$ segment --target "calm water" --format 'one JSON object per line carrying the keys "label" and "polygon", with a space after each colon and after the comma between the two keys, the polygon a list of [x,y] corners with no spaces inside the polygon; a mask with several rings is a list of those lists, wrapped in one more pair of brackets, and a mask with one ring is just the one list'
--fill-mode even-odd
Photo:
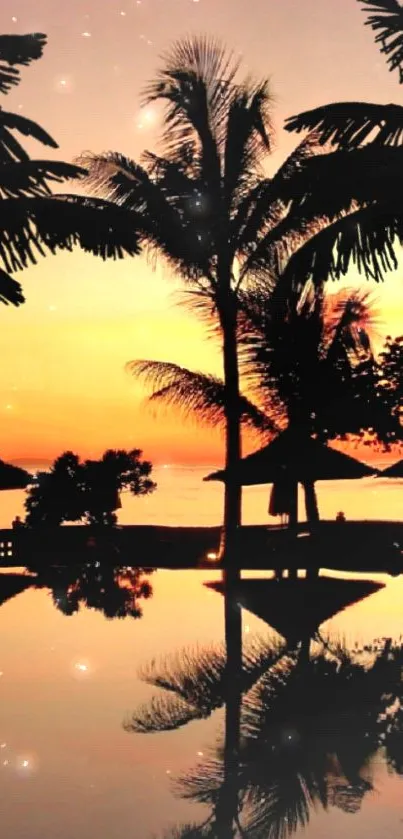
{"label": "calm water", "polygon": [[[220,668],[225,659],[224,600],[204,584],[219,579],[216,571],[157,571],[148,575],[121,571],[116,580],[101,567],[80,574],[42,579],[39,590],[27,578],[25,590],[8,599],[14,584],[8,575],[0,576],[0,836],[16,839],[66,839],[93,836],[101,839],[191,837],[227,837],[225,817],[211,833],[220,801],[227,815],[231,807],[231,778],[221,740],[233,737],[226,723],[235,710],[222,700]],[[399,645],[403,629],[403,578],[375,577],[384,587],[341,612],[321,626],[321,636],[330,642],[333,653],[304,665],[303,678],[298,689],[286,680],[296,672],[299,658],[282,658],[277,666],[269,659],[283,640],[269,624],[279,612],[279,598],[267,600],[268,622],[258,619],[249,608],[242,608],[242,639],[250,669],[240,725],[242,748],[236,783],[242,796],[239,819],[248,839],[293,835],[309,839],[338,838],[342,832],[352,839],[402,836],[403,824],[403,721],[399,716],[397,695],[403,699]],[[220,487],[200,484],[200,470],[158,470],[159,489],[153,498],[126,502],[120,520],[170,524],[217,523],[220,516]],[[401,483],[364,482],[320,487],[321,515],[332,517],[342,508],[350,518],[401,518]],[[343,683],[346,665],[339,657],[336,674],[327,670],[340,642],[368,668],[373,662],[369,654],[355,652],[381,638],[392,638],[394,648],[359,692],[361,670],[352,667]],[[245,521],[266,521],[267,491],[253,490],[246,494]],[[275,674],[292,687],[265,717],[270,678]],[[19,493],[2,494],[1,525],[7,525],[24,499]],[[174,682],[176,692],[146,684],[144,671]],[[301,719],[304,685],[312,684],[312,705]],[[186,798],[183,777],[190,773],[200,795]],[[134,716],[137,731],[126,731],[123,724]],[[391,706],[386,715],[381,699],[387,692]],[[191,834],[182,831],[187,824],[195,824],[199,830]],[[113,613],[128,615],[123,618],[107,619]],[[278,762],[269,755],[278,747]],[[232,641],[228,654],[237,657]],[[155,730],[140,734],[139,727]],[[311,645],[312,655],[322,649]]]}
{"label": "calm water", "polygon": [[[123,494],[119,519],[122,524],[136,523],[172,525],[215,525],[221,523],[223,490],[222,485],[216,482],[203,483],[203,477],[214,468],[170,467],[160,467],[153,470],[158,489],[150,497],[138,498]],[[374,519],[379,518],[399,521],[402,517],[402,498],[403,480],[371,478],[357,481],[324,481],[317,484],[321,518],[334,519],[341,509],[349,519]],[[271,523],[267,513],[269,494],[269,487],[245,487],[243,498],[243,516],[245,524]],[[0,527],[8,527],[16,514],[23,515],[24,492],[1,492]],[[300,518],[304,519],[303,497],[300,497]]]}

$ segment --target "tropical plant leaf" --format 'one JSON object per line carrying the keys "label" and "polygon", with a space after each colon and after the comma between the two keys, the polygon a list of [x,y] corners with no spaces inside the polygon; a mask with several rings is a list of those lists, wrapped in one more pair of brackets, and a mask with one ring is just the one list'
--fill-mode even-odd
{"label": "tropical plant leaf", "polygon": [[36,197],[41,195],[46,197],[52,194],[47,182],[60,183],[69,178],[80,178],[85,174],[84,170],[73,165],[58,161],[28,160],[18,163],[13,162],[5,163],[0,167],[0,194],[2,198]]}
{"label": "tropical plant leaf", "polygon": [[99,199],[92,199],[79,196],[58,195],[47,198],[11,198],[0,201],[0,257],[7,272],[13,272],[36,263],[38,256],[62,250],[71,250],[78,244],[83,250],[105,258],[121,258],[126,254],[134,255],[139,252],[136,220],[134,215]]}
{"label": "tropical plant leaf", "polygon": [[173,46],[163,57],[163,67],[157,74],[154,80],[145,87],[143,95],[143,103],[161,102],[165,104],[165,121],[166,129],[163,136],[164,147],[169,155],[190,142],[194,142],[197,137],[207,169],[212,175],[211,184],[215,192],[220,176],[220,145],[225,135],[225,124],[228,117],[228,111],[236,91],[235,80],[241,61],[235,58],[232,53],[228,53],[217,40],[204,37],[195,38],[189,37],[176,42]]}
{"label": "tropical plant leaf", "polygon": [[403,83],[403,8],[399,0],[357,0],[364,6],[363,10],[367,15],[366,25],[370,26],[376,34],[375,42],[382,45],[381,52],[387,56],[387,62],[391,71],[399,68],[399,82]]}
{"label": "tropical plant leaf", "polygon": [[184,726],[197,719],[202,719],[204,715],[199,709],[193,707],[179,697],[173,696],[160,695],[152,697],[149,703],[141,706],[124,722],[123,726],[126,731],[130,733],[148,734],[153,733],[172,731]]}
{"label": "tropical plant leaf", "polygon": [[29,160],[29,156],[22,146],[13,135],[11,131],[15,130],[24,136],[32,138],[43,144],[52,148],[58,148],[58,144],[54,141],[50,135],[36,123],[20,115],[13,114],[0,109],[0,158],[6,162],[13,161],[25,161]]}
{"label": "tropical plant leaf", "polygon": [[[141,360],[128,362],[126,366],[127,371],[144,381],[145,385],[153,391],[148,398],[149,403],[160,402],[175,409],[179,409],[186,418],[196,419],[213,426],[225,424],[225,390],[223,381],[211,375],[192,371],[171,363]],[[278,430],[276,424],[245,396],[241,395],[240,399],[241,407],[241,418],[244,424],[259,432],[272,433]]]}
{"label": "tropical plant leaf", "polygon": [[306,130],[318,132],[320,144],[329,143],[343,149],[355,149],[370,140],[380,145],[397,145],[402,143],[403,137],[403,107],[395,104],[377,104],[362,102],[344,102],[326,105],[298,114],[287,119],[285,123],[286,130],[299,133]]}
{"label": "tropical plant leaf", "polygon": [[403,242],[403,220],[401,210],[394,212],[387,203],[361,208],[349,214],[327,227],[322,227],[297,248],[288,263],[282,281],[288,288],[301,289],[309,279],[319,289],[327,279],[337,280],[344,276],[353,265],[367,278],[379,282],[384,279],[386,272],[396,269],[398,264],[395,248],[396,242]]}
{"label": "tropical plant leaf", "polygon": [[0,302],[6,305],[13,304],[11,305],[17,306],[23,304],[25,300],[22,290],[21,285],[0,268]]}
{"label": "tropical plant leaf", "polygon": [[20,73],[16,66],[27,66],[33,61],[39,59],[42,55],[44,47],[46,44],[46,36],[42,34],[37,33],[25,35],[0,35],[0,93],[7,93],[11,88],[19,83],[20,79]]}
{"label": "tropical plant leaf", "polygon": [[[153,661],[140,671],[140,678],[147,683],[167,692],[169,696],[159,695],[135,712],[124,724],[127,730],[142,733],[176,729],[195,719],[203,719],[208,717],[217,709],[223,706],[228,689],[226,677],[226,669],[227,657],[224,645],[208,648],[184,649],[176,655],[157,662]],[[244,649],[241,682],[241,692],[247,692],[266,670],[285,654],[286,646],[272,640],[264,641],[258,638],[251,641]]]}
{"label": "tropical plant leaf", "polygon": [[183,216],[183,202],[190,199],[189,190],[193,192],[193,188],[187,187],[179,208],[176,182],[173,196],[169,191],[162,159],[158,159],[159,167],[155,166],[155,156],[146,156],[146,160],[150,163],[151,172],[139,164],[118,153],[110,152],[103,155],[82,154],[76,161],[87,170],[87,175],[84,184],[92,194],[114,202],[123,208],[136,211],[138,215],[138,223],[142,238],[150,253],[163,255],[170,266],[188,280],[197,282],[203,277],[210,278],[210,238],[203,225],[197,226],[189,224]]}

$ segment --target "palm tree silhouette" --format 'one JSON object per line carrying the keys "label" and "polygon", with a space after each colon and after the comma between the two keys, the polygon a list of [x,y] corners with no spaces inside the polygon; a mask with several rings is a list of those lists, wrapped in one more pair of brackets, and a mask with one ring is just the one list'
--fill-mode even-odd
{"label": "palm tree silhouette", "polygon": [[78,160],[89,172],[88,185],[94,195],[103,196],[140,214],[139,235],[154,256],[162,256],[186,283],[195,307],[204,302],[216,315],[223,356],[224,383],[222,409],[225,418],[226,464],[222,557],[226,560],[235,552],[237,529],[241,521],[241,488],[237,471],[241,454],[240,423],[242,408],[239,390],[239,362],[237,348],[240,292],[252,283],[273,289],[280,284],[281,288],[305,286],[306,271],[295,276],[292,267],[292,254],[321,229],[338,220],[341,212],[334,197],[334,213],[328,204],[324,209],[310,200],[308,212],[301,208],[302,197],[309,181],[304,169],[318,148],[314,132],[299,145],[273,177],[265,176],[265,166],[269,162],[273,133],[271,122],[272,104],[268,82],[238,81],[239,62],[219,45],[205,38],[182,39],[173,45],[155,79],[144,89],[143,104],[149,107],[161,105],[164,110],[161,154],[145,152],[140,164],[118,153],[86,154]]}
{"label": "palm tree silhouette", "polygon": [[[395,241],[403,242],[403,226],[401,194],[403,123],[403,108],[397,104],[378,104],[363,102],[344,102],[325,105],[291,117],[286,122],[285,129],[296,132],[314,131],[319,141],[330,152],[307,162],[305,169],[305,186],[301,186],[301,207],[309,214],[311,201],[318,207],[327,205],[330,213],[341,212],[339,221],[327,229],[317,231],[316,235],[296,253],[289,268],[295,277],[300,271],[304,277],[309,276],[320,285],[329,277],[338,278],[347,273],[352,261],[367,278],[382,280],[387,270],[396,269],[398,264],[395,248]],[[400,0],[357,0],[368,15],[366,23],[376,32],[376,42],[382,45],[381,52],[386,55],[390,70],[399,70],[399,82],[403,84],[403,12]],[[347,183],[349,188],[349,200],[345,201]],[[326,172],[326,187],[322,179]]]}
{"label": "palm tree silhouette", "polygon": [[[240,294],[239,302],[238,335],[241,381],[245,382],[246,394],[240,396],[240,422],[265,438],[286,427],[315,436],[324,441],[350,433],[362,435],[364,429],[375,429],[376,434],[383,437],[396,422],[387,406],[377,398],[375,361],[370,339],[376,320],[376,313],[367,293],[348,291],[326,296],[317,294],[312,286],[305,289],[304,299],[289,300],[261,289],[248,290]],[[217,378],[164,362],[139,360],[128,363],[127,370],[142,380],[150,391],[149,402],[171,407],[214,426],[225,422],[225,384]],[[317,518],[317,504],[314,484],[304,485],[308,522]]]}
{"label": "palm tree silhouette", "polygon": [[[402,702],[401,676],[403,663],[403,647],[386,642],[364,653],[336,648],[331,655],[319,649],[307,660],[301,647],[300,659],[284,658],[267,671],[243,699],[240,721],[239,755],[236,767],[232,772],[231,781],[236,790],[236,804],[232,803],[232,837],[237,826],[240,835],[253,839],[281,839],[306,826],[309,822],[312,809],[337,807],[347,813],[357,812],[365,795],[371,792],[374,759],[383,750],[390,766],[398,759],[402,741],[402,714],[396,707]],[[210,806],[212,813],[210,825],[217,828],[210,835],[222,837],[217,816],[225,787],[229,779],[224,757],[227,732],[225,727],[224,743],[211,758],[202,762],[176,782],[175,790],[181,796]]]}
{"label": "palm tree silhouette", "polygon": [[[227,584],[225,597],[231,596],[232,623],[227,623],[224,672],[222,649],[187,653],[164,662],[162,668],[153,663],[145,678],[175,697],[164,704],[155,700],[135,713],[126,729],[141,732],[172,730],[196,718],[203,718],[224,704],[225,710],[223,741],[193,769],[175,781],[174,790],[178,795],[208,806],[211,815],[200,825],[184,826],[165,833],[166,839],[232,839],[235,835],[252,839],[283,839],[308,823],[313,807],[335,807],[352,814],[360,808],[363,797],[373,789],[372,767],[375,756],[382,750],[390,767],[402,771],[401,748],[403,733],[402,702],[403,647],[390,641],[379,641],[370,646],[348,650],[343,645],[316,637],[316,646],[307,654],[306,643],[297,644],[294,649],[283,646],[275,656],[272,644],[264,669],[264,642],[243,653],[239,632],[240,606]],[[252,667],[245,666],[245,656],[257,659]],[[192,713],[182,713],[191,706]]]}
{"label": "palm tree silhouette", "polygon": [[[75,245],[103,259],[121,257],[125,254],[135,255],[140,251],[134,221],[135,215],[102,200],[78,195],[52,194],[50,185],[62,183],[65,179],[81,179],[85,173],[80,167],[59,161],[31,160],[14,133],[31,138],[45,146],[54,149],[58,147],[53,138],[36,123],[22,115],[0,110],[0,302],[19,306],[24,300],[21,285],[9,275],[37,262],[39,257],[62,250],[72,250]],[[47,36],[40,34],[25,35],[0,35],[0,94],[7,94],[20,80],[19,66],[26,66],[41,57]]]}

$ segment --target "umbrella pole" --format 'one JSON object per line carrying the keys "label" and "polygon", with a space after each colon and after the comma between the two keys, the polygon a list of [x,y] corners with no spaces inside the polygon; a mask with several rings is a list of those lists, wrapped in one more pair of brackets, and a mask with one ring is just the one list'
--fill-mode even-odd
{"label": "umbrella pole", "polygon": [[[291,484],[290,493],[289,525],[289,531],[291,535],[295,537],[297,533],[298,519],[298,482],[296,482]],[[289,574],[288,572],[289,579],[296,580],[297,578],[297,568],[289,568]]]}
{"label": "umbrella pole", "polygon": [[298,523],[298,483],[294,482],[290,488],[289,520],[289,530],[296,532]]}

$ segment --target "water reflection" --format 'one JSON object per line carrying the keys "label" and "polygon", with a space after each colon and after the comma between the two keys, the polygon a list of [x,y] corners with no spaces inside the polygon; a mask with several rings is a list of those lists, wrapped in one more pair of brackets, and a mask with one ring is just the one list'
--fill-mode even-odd
{"label": "water reflection", "polygon": [[[291,635],[283,642],[257,641],[242,647],[239,587],[226,584],[223,589],[225,617],[225,649],[186,650],[159,666],[153,663],[143,675],[147,681],[163,690],[148,705],[136,710],[126,728],[138,732],[153,732],[173,729],[209,715],[222,705],[225,709],[224,730],[217,746],[192,769],[174,782],[174,794],[207,806],[206,819],[200,824],[175,828],[164,834],[164,839],[227,839],[282,839],[307,826],[313,810],[337,808],[347,814],[357,813],[364,798],[373,792],[376,761],[385,760],[392,771],[403,774],[403,646],[389,639],[376,641],[371,646],[348,649],[342,644],[323,638],[316,632],[312,637]],[[300,616],[293,614],[293,626],[306,626],[306,598],[300,597]],[[351,587],[347,584],[347,600],[351,603]]]}
{"label": "water reflection", "polygon": [[127,566],[114,566],[110,561],[91,561],[78,566],[62,567],[49,567],[38,571],[36,575],[0,574],[0,604],[16,594],[28,588],[49,588],[54,606],[65,615],[70,616],[85,608],[99,611],[108,619],[129,617],[138,618],[142,617],[141,601],[149,599],[154,591],[147,577],[152,573],[151,569],[135,568]]}

